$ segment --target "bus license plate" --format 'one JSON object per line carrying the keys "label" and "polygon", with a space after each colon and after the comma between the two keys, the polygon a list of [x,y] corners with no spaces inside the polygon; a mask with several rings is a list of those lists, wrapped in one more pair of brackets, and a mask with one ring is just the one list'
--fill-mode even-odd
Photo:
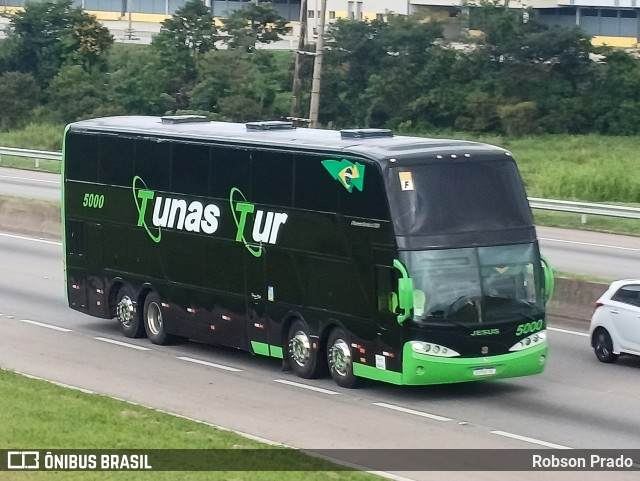
{"label": "bus license plate", "polygon": [[496,368],[478,368],[473,371],[474,376],[484,376],[495,375],[496,373]]}

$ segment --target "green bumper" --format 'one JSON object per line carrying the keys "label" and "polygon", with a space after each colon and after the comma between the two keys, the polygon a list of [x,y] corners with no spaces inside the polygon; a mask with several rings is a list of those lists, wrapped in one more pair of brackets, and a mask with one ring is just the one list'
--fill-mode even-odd
{"label": "green bumper", "polygon": [[354,375],[401,385],[430,385],[506,378],[531,375],[540,373],[544,370],[547,358],[548,345],[546,342],[524,350],[496,356],[473,358],[445,358],[416,353],[412,350],[410,342],[404,345],[403,354],[402,373],[390,371],[360,364],[354,364]]}

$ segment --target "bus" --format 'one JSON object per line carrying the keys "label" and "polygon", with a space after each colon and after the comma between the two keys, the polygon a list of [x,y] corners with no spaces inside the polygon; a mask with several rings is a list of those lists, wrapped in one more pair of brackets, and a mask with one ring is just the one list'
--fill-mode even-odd
{"label": "bus", "polygon": [[121,116],[86,120],[70,124],[65,130],[63,160],[63,213],[66,292],[70,308],[100,318],[116,318],[125,337],[147,337],[153,344],[168,344],[179,337],[282,359],[283,367],[306,379],[329,373],[340,387],[354,387],[366,378],[401,385],[425,385],[496,379],[542,373],[547,359],[545,304],[551,293],[554,278],[540,254],[532,214],[518,168],[509,151],[476,142],[398,136],[385,129],[349,129],[338,131],[298,128],[283,120],[242,123],[213,122],[199,116]]}

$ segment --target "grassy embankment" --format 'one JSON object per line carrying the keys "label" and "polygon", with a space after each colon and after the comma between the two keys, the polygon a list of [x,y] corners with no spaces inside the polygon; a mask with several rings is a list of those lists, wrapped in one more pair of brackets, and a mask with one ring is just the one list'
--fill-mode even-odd
{"label": "grassy embankment", "polygon": [[[640,206],[640,170],[636,154],[640,149],[640,137],[607,137],[595,135],[578,136],[560,135],[548,135],[515,139],[496,136],[481,136],[453,134],[447,136],[468,138],[501,146],[510,150],[516,159],[527,187],[528,196],[556,199],[596,202],[612,204],[617,203],[636,207]],[[540,225],[640,235],[640,223],[636,220],[594,216],[588,216],[586,224],[582,224],[581,215],[535,210],[536,223]],[[23,130],[9,133],[0,133],[0,146],[27,148],[41,150],[60,150],[63,126],[30,126]],[[34,169],[34,160],[3,156],[0,165]],[[40,161],[40,170],[59,172],[60,163],[55,161]]]}
{"label": "grassy embankment", "polygon": [[[60,387],[47,382],[27,378],[11,372],[0,370],[0,448],[7,449],[134,449],[273,449],[274,446],[265,445],[230,432],[217,429],[210,426],[102,396]],[[253,465],[249,457],[241,458],[248,471],[218,472],[57,472],[11,472],[0,478],[15,481],[62,479],[66,480],[135,481],[146,479],[156,481],[180,479],[186,481],[242,480],[263,481],[297,480],[303,477],[311,481],[331,479],[337,481],[373,481],[381,478],[366,473],[340,470],[336,465],[292,450],[288,452],[279,449],[273,451],[274,461],[281,458],[291,472],[260,472],[260,465]]]}

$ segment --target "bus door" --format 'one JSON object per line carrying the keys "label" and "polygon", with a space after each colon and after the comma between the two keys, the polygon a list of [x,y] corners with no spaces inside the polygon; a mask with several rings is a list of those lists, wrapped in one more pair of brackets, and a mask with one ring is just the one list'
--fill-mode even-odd
{"label": "bus door", "polygon": [[389,350],[401,345],[401,327],[398,321],[398,316],[400,312],[398,298],[398,271],[393,265],[393,256],[389,253],[385,253],[386,255],[382,256],[378,255],[376,261],[381,263],[376,263],[375,268],[375,288],[377,304],[377,310],[376,314],[379,347],[384,350]]}
{"label": "bus door", "polygon": [[268,295],[266,284],[266,250],[262,248],[258,251],[256,248],[253,252],[261,252],[259,258],[247,249],[245,251],[245,281],[248,342],[253,352],[268,355],[269,335],[269,327],[267,315],[267,305]]}

